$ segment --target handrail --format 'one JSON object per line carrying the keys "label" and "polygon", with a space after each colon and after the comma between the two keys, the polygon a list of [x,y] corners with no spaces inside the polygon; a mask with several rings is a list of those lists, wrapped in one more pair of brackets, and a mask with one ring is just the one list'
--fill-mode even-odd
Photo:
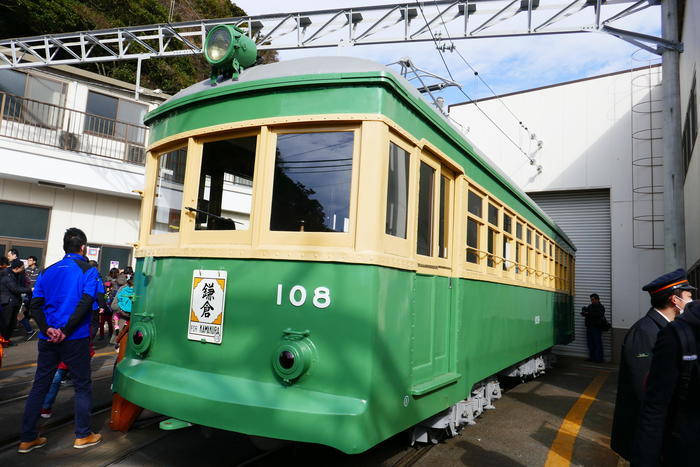
{"label": "handrail", "polygon": [[476,254],[479,260],[480,261],[487,257],[491,257],[497,265],[506,262],[511,264],[507,268],[508,271],[516,267],[525,272],[534,274],[539,277],[545,276],[546,279],[551,280],[559,280],[568,285],[570,281],[563,278],[563,277],[555,275],[515,261],[489,252],[488,251],[466,246],[465,248],[465,252]]}
{"label": "handrail", "polygon": [[8,93],[0,92],[2,103],[0,107],[0,136],[31,142],[81,153],[95,155],[139,165],[145,165],[145,148],[148,130],[145,126],[101,116]]}

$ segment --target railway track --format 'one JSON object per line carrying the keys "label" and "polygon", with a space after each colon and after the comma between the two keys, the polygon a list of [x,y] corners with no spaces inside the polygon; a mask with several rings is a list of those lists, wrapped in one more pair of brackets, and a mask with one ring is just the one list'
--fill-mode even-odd
{"label": "railway track", "polygon": [[436,446],[436,444],[429,444],[427,445],[420,446],[413,448],[411,448],[408,452],[392,465],[392,467],[409,467],[415,464]]}

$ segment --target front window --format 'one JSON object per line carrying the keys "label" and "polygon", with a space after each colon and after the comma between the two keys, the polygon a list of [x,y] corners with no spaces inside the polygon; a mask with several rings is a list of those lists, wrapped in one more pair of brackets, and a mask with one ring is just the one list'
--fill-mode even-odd
{"label": "front window", "polygon": [[270,230],[275,231],[310,232],[348,232],[350,221],[350,203],[354,133],[350,131],[280,134],[277,138]]}
{"label": "front window", "polygon": [[250,218],[252,203],[252,188],[256,147],[256,136],[243,137],[204,143],[198,191],[197,208],[186,207],[196,212],[195,230],[248,230],[250,226]]}
{"label": "front window", "polygon": [[159,158],[155,194],[151,234],[179,232],[186,161],[186,149],[182,148],[162,155]]}

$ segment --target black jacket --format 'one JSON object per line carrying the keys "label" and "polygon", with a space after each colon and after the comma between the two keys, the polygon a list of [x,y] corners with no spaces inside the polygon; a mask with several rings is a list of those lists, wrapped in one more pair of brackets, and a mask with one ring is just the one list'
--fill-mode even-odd
{"label": "black jacket", "polygon": [[658,465],[687,466],[697,466],[700,458],[700,381],[697,359],[693,362],[694,369],[687,394],[690,396],[684,401],[679,400],[680,377],[683,365],[683,353],[677,330],[679,320],[683,320],[691,326],[696,343],[700,343],[700,301],[695,301],[686,306],[686,311],[671,324],[660,331],[655,345],[643,403],[637,425],[631,460],[632,466],[654,466]]}
{"label": "black jacket", "polygon": [[644,383],[650,368],[653,348],[659,331],[667,325],[668,321],[652,307],[646,315],[637,321],[627,332],[621,350],[621,359],[618,380],[618,385],[611,438],[611,448],[625,459],[630,460],[632,444],[638,415],[642,402],[644,390]]}
{"label": "black jacket", "polygon": [[597,328],[602,328],[605,320],[605,310],[604,306],[600,303],[593,303],[583,308],[581,313],[585,318],[585,326],[588,328],[592,327]]}
{"label": "black jacket", "polygon": [[0,270],[0,303],[4,306],[8,304],[15,305],[19,305],[21,302],[21,293],[31,294],[31,289],[27,287],[21,287],[18,283],[17,275],[13,273],[12,269],[10,267]]}

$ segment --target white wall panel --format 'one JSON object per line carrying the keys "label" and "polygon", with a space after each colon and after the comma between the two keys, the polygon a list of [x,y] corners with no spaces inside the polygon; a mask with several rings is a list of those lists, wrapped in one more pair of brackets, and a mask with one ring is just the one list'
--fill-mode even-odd
{"label": "white wall panel", "polygon": [[[471,103],[450,107],[450,115],[462,125],[471,129],[466,136],[527,193],[600,189],[609,190],[609,220],[611,227],[610,252],[612,292],[605,306],[614,310],[612,325],[618,328],[628,328],[648,310],[648,295],[640,290],[643,285],[663,273],[663,251],[634,249],[633,241],[631,114],[632,100],[632,79],[646,70],[635,72],[623,72],[504,96],[501,101],[492,99],[479,102],[479,106],[502,128],[542,165],[542,172],[538,174],[536,169]],[[504,103],[528,126],[528,132],[524,131],[505,107]],[[537,139],[543,142],[542,149],[536,150]]]}
{"label": "white wall panel", "polygon": [[[606,317],[610,322],[614,313],[611,302],[612,293],[611,280],[611,219],[609,190],[589,190],[585,191],[566,191],[529,194],[537,203],[566,233],[577,246],[574,308],[575,320],[575,340],[567,346],[558,346],[557,351],[564,354],[584,356],[588,355],[584,318],[580,314],[581,308],[590,304],[590,294],[597,293],[606,309]],[[604,354],[607,361],[611,356],[611,337],[609,332],[603,334]]]}

